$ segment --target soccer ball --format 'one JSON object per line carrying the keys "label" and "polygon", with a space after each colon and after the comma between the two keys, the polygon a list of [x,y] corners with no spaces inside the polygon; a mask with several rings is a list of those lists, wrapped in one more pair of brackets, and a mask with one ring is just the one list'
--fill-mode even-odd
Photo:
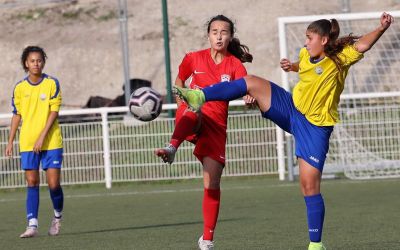
{"label": "soccer ball", "polygon": [[142,87],[137,89],[131,94],[129,102],[129,110],[133,116],[137,119],[141,121],[149,121],[153,120],[158,117],[161,112],[162,108],[162,101],[161,96],[158,92],[153,89],[149,87]]}

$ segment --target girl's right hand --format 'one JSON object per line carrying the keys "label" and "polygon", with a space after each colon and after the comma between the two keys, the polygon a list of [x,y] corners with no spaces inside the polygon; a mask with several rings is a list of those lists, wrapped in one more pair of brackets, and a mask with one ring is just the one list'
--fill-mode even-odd
{"label": "girl's right hand", "polygon": [[288,59],[284,58],[282,59],[281,59],[280,63],[280,67],[286,72],[290,72],[292,67],[292,64]]}
{"label": "girl's right hand", "polygon": [[255,103],[256,101],[257,100],[253,97],[249,95],[245,95],[243,98],[244,101],[246,105],[251,105]]}
{"label": "girl's right hand", "polygon": [[182,103],[182,100],[180,98],[176,98],[176,103],[178,108]]}

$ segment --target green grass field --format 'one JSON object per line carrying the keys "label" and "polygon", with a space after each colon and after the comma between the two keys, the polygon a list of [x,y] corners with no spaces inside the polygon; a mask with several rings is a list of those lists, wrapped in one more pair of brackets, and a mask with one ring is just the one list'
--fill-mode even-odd
{"label": "green grass field", "polygon": [[[111,190],[106,190],[104,186],[96,185],[64,188],[65,200],[65,209],[61,235],[54,237],[46,236],[52,213],[50,199],[46,188],[41,189],[41,198],[39,220],[40,237],[29,239],[18,239],[19,234],[25,229],[25,189],[0,191],[0,249],[172,249],[197,249],[197,240],[202,231],[201,201],[202,197],[202,180],[178,181],[180,182],[136,183],[115,184]],[[298,183],[280,182],[274,177],[252,177],[250,178],[225,178],[222,182],[222,203],[215,238],[216,249],[307,249],[308,241],[304,202],[299,190]],[[326,215],[323,240],[328,249],[380,249],[400,249],[400,195],[400,179],[373,181],[325,180],[322,187],[326,206]]]}

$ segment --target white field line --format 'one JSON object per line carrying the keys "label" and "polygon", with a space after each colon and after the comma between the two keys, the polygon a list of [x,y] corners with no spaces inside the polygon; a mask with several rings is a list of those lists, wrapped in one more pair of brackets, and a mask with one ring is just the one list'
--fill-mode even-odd
{"label": "white field line", "polygon": [[[203,188],[190,188],[186,189],[168,189],[145,191],[119,192],[103,193],[84,194],[66,195],[65,194],[64,199],[88,198],[105,197],[129,196],[140,195],[163,194],[166,193],[178,193],[195,192],[199,192],[203,191]],[[222,191],[231,190],[242,190],[266,188],[276,188],[298,186],[298,182],[292,182],[294,183],[280,184],[275,184],[263,186],[258,185],[256,186],[239,186],[233,187],[221,188]],[[363,183],[368,182],[368,180],[362,181],[364,180],[353,180],[355,181],[347,180],[340,180],[338,181],[328,181],[323,183],[322,185],[336,185],[342,183],[359,184]],[[8,199],[0,199],[0,203],[12,202],[19,201],[24,201],[26,198],[10,198]],[[388,182],[397,181],[399,179],[391,179],[389,180],[384,180]],[[40,198],[45,200],[50,198]]]}
{"label": "white field line", "polygon": [[[102,193],[84,194],[68,195],[64,195],[64,199],[85,198],[108,197],[124,196],[145,195],[157,194],[170,193],[177,193],[196,192],[200,192],[204,190],[203,188],[190,188],[188,189],[165,189],[159,190],[143,191],[121,192]],[[237,186],[235,187],[221,188],[222,191],[227,190],[245,190],[250,189],[265,188],[265,186]],[[24,201],[26,198],[10,198],[8,199],[0,199],[0,203],[3,203],[17,201]],[[292,184],[286,184],[270,185],[266,187],[274,187],[272,188],[280,187],[293,186],[298,184],[294,183]],[[39,198],[45,200],[50,198]]]}

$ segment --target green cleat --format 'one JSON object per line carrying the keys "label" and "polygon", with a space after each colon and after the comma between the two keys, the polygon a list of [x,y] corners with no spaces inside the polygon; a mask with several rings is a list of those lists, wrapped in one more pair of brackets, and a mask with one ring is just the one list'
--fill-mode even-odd
{"label": "green cleat", "polygon": [[205,98],[204,94],[201,90],[197,89],[193,89],[183,88],[176,86],[173,87],[173,92],[176,96],[185,101],[191,110],[195,112],[199,112],[201,108],[201,107],[205,102]]}
{"label": "green cleat", "polygon": [[325,246],[321,243],[323,242],[310,242],[308,249],[309,250],[326,250]]}

